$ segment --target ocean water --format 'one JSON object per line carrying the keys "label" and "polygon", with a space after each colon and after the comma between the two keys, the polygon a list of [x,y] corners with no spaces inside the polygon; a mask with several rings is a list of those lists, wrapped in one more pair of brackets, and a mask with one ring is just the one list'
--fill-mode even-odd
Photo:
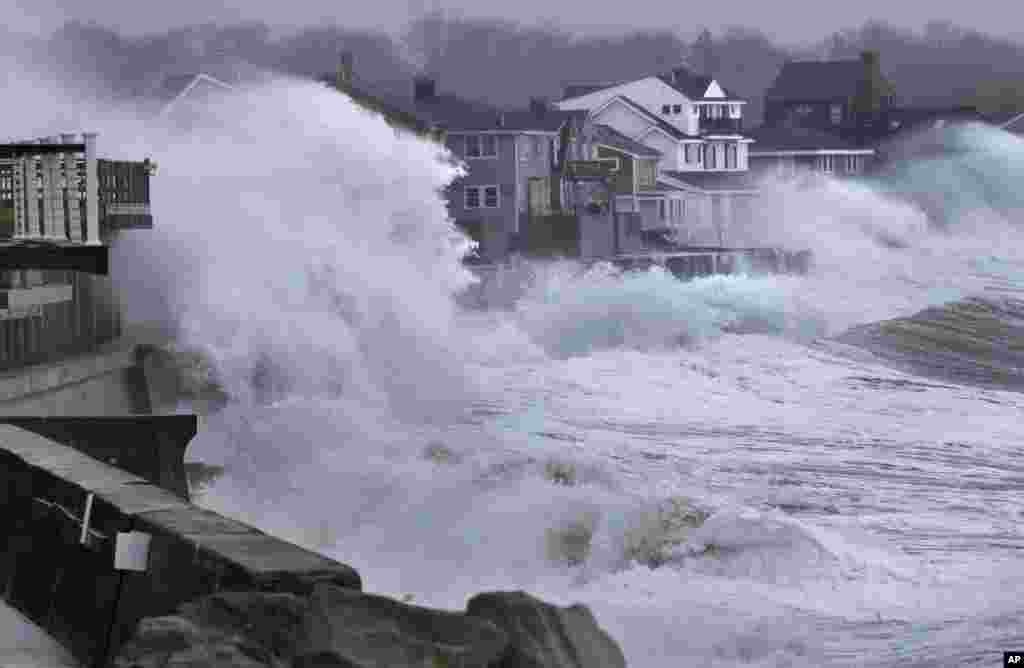
{"label": "ocean water", "polygon": [[980,127],[954,128],[942,137],[959,149],[917,160],[874,181],[842,183],[821,178],[771,186],[758,214],[757,240],[812,248],[816,266],[808,277],[719,276],[681,283],[658,271],[623,275],[601,265],[587,269],[565,262],[532,265],[521,297],[512,308],[466,312],[454,300],[475,278],[459,262],[468,245],[446,217],[442,189],[459,172],[436,148],[392,131],[379,119],[309,82],[282,80],[212,101],[187,121],[141,122],[125,111],[87,109],[111,158],[153,156],[160,170],[152,185],[156,228],[120,238],[111,264],[129,318],[164,321],[177,329],[179,346],[203,352],[213,379],[232,398],[225,408],[205,416],[186,458],[224,466],[227,473],[202,492],[201,503],[351,564],[361,572],[367,590],[457,610],[478,590],[524,589],[555,603],[585,602],[624,649],[630,666],[987,666],[1024,641],[1024,547],[1022,350],[1024,239],[1015,200],[1024,172],[1024,143]]}

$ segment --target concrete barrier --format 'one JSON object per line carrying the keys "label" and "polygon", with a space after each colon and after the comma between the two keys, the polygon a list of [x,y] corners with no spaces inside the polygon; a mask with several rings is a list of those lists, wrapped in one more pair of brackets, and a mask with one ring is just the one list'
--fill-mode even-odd
{"label": "concrete barrier", "polygon": [[[151,482],[39,434],[9,424],[0,426],[0,501],[5,511],[0,517],[0,591],[8,604],[18,609],[62,643],[84,666],[105,666],[143,617],[171,614],[180,604],[204,595],[229,590],[283,591],[306,594],[320,581],[361,590],[360,576],[350,567],[268,535],[242,523],[199,508]],[[115,570],[116,543],[130,532],[141,532],[150,537],[146,571]]]}

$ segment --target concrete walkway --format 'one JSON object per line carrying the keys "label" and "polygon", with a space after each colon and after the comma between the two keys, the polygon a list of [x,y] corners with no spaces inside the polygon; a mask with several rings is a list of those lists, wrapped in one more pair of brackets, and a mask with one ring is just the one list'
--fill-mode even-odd
{"label": "concrete walkway", "polygon": [[41,629],[32,623],[18,611],[0,601],[0,668],[79,668],[77,664],[67,651]]}

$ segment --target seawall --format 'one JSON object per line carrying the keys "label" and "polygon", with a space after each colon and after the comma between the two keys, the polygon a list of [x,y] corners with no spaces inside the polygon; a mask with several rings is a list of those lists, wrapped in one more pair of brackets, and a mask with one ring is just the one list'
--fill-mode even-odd
{"label": "seawall", "polygon": [[[184,496],[49,438],[9,423],[0,425],[0,501],[5,510],[0,520],[0,589],[5,602],[20,611],[60,642],[85,666],[105,666],[114,652],[131,636],[142,618],[173,614],[180,605],[202,596],[227,591],[269,591],[308,595],[316,583],[326,582],[346,588],[361,589],[360,577],[352,568],[191,504]],[[144,572],[115,568],[116,548],[133,531],[150,538]],[[116,427],[107,424],[110,438],[116,437]]]}

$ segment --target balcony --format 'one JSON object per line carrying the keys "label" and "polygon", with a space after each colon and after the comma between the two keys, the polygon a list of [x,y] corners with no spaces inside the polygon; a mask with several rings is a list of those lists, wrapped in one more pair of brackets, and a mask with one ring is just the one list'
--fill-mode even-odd
{"label": "balcony", "polygon": [[700,118],[699,122],[700,134],[738,134],[742,133],[742,118]]}

